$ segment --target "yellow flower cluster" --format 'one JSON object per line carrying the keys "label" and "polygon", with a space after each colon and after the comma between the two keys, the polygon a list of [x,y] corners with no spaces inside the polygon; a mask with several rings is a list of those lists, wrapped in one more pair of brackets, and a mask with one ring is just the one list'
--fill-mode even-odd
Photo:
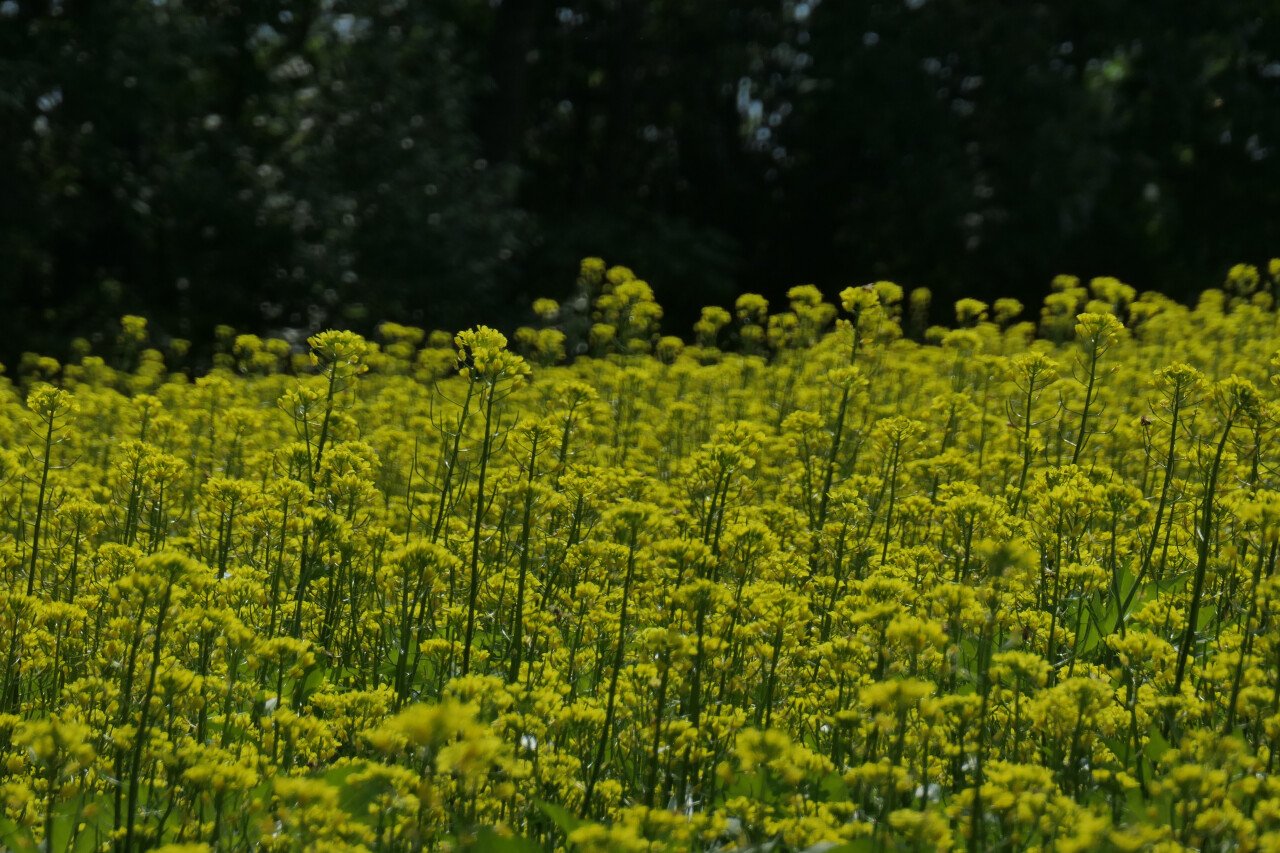
{"label": "yellow flower cluster", "polygon": [[1034,324],[1016,300],[958,301],[955,329],[928,326],[929,294],[884,281],[845,289],[833,303],[811,284],[792,288],[780,312],[757,294],[702,311],[689,342],[659,335],[660,307],[632,270],[587,259],[571,299],[539,300],[513,340],[483,325],[454,335],[383,323],[375,340],[336,330],[313,335],[306,349],[221,328],[214,370],[196,379],[169,370],[142,317],[125,317],[114,363],[83,349],[69,365],[31,355],[0,390],[0,848],[16,850],[807,850],[1268,850],[1280,846],[1280,449],[1279,264],[1235,267],[1191,309],[1112,279],[1059,278]]}

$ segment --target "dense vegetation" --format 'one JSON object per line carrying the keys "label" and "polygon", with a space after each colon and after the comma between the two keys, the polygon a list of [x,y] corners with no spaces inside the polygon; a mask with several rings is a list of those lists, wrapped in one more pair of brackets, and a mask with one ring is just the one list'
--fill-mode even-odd
{"label": "dense vegetation", "polygon": [[[507,340],[484,326],[453,336],[386,324],[376,344],[350,332],[321,332],[301,354],[284,342],[224,332],[217,369],[196,379],[169,370],[139,317],[125,317],[113,352],[64,364],[34,357],[0,392],[0,841],[9,849],[407,850],[454,846],[489,850],[804,849],[829,841],[851,849],[1268,850],[1280,842],[1280,573],[1280,486],[1276,443],[1280,260],[1264,272],[1242,265],[1191,309],[1111,279],[1057,279],[1036,327],[1015,300],[957,302],[955,329],[919,327],[928,294],[884,282],[845,289],[834,306],[813,286],[795,287],[781,312],[756,295],[704,311],[691,345],[656,333],[661,310],[631,271],[587,260],[571,303],[535,302],[544,323]],[[594,355],[564,363],[579,339]]]}
{"label": "dense vegetation", "polygon": [[893,277],[947,298],[1013,296],[1039,303],[1042,285],[1061,270],[1110,275],[1186,300],[1234,261],[1270,253],[1280,210],[1280,7],[1254,0],[1218,0],[1172,15],[1158,5],[1108,0],[1015,4],[993,0],[506,0],[93,0],[3,0],[0,4],[0,254],[0,361],[15,359],[14,342],[62,357],[74,336],[102,337],[121,314],[147,314],[154,333],[192,339],[203,363],[214,322],[252,331],[346,327],[370,335],[381,320],[455,329],[482,323],[510,332],[532,296],[551,295],[588,253],[646,271],[677,332],[687,329],[701,307],[757,291],[779,303],[788,284],[809,280],[835,293],[847,281]]}

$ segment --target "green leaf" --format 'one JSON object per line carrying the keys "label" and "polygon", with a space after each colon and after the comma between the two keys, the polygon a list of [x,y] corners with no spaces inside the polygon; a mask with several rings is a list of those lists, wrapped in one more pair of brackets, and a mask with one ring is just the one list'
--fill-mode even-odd
{"label": "green leaf", "polygon": [[828,801],[836,802],[847,800],[849,796],[848,786],[841,775],[833,772],[825,775],[819,782],[818,786],[824,798]]}
{"label": "green leaf", "polygon": [[574,816],[562,806],[544,801],[538,801],[537,806],[566,836],[587,822]]}
{"label": "green leaf", "polygon": [[366,768],[366,764],[362,762],[330,770],[322,774],[320,778],[339,790],[339,806],[354,819],[363,822],[370,822],[368,808],[381,789],[385,790],[388,786],[383,779],[367,780],[361,783],[351,783],[348,777]]}
{"label": "green leaf", "polygon": [[1158,761],[1171,747],[1157,725],[1153,724],[1149,730],[1148,734],[1149,740],[1145,751],[1148,758],[1153,762]]}
{"label": "green leaf", "polygon": [[[78,853],[88,853],[98,848],[94,843],[110,835],[113,825],[110,802],[106,796],[97,796],[80,801],[78,797],[62,801],[55,806],[53,841],[48,847],[54,850],[66,850],[68,843],[74,829],[84,822],[85,828],[75,838],[74,846],[70,848]],[[84,815],[84,810],[91,805],[96,805],[94,817],[88,819]]]}
{"label": "green leaf", "polygon": [[872,853],[877,847],[871,838],[861,838],[837,846],[826,849],[823,853]]}
{"label": "green leaf", "polygon": [[475,840],[461,849],[475,853],[540,853],[542,848],[527,838],[515,836],[511,837],[505,837],[498,834],[490,827],[483,827],[477,832]]}
{"label": "green leaf", "polygon": [[4,850],[25,851],[34,851],[38,849],[31,829],[21,827],[13,821],[7,818],[0,817],[0,844]]}

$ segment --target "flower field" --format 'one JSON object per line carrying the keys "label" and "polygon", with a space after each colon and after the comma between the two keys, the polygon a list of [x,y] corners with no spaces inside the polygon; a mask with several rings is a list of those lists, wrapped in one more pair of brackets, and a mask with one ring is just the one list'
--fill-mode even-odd
{"label": "flower field", "polygon": [[215,369],[194,379],[176,370],[183,342],[151,342],[143,320],[126,316],[114,345],[66,364],[29,356],[0,387],[0,847],[16,850],[1025,850],[1280,850],[1280,446],[1280,319],[1273,307],[1280,269],[1239,266],[1192,309],[1110,279],[1061,279],[1032,320],[1014,299],[946,305],[947,327],[928,326],[929,294],[884,282],[846,289],[831,303],[813,286],[794,287],[784,307],[751,295],[703,313],[690,343],[657,334],[662,309],[631,271],[588,259],[573,300],[533,304],[539,322],[507,338],[484,326],[450,336],[386,323],[373,341],[348,332],[321,332],[302,347],[221,330]]}

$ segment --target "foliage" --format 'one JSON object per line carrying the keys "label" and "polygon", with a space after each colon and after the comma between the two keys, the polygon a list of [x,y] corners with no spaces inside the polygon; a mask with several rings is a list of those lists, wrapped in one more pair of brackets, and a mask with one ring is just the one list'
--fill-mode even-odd
{"label": "foliage", "polygon": [[215,322],[260,335],[290,328],[299,338],[336,324],[369,335],[384,320],[457,328],[483,322],[508,332],[527,320],[526,297],[547,292],[585,254],[603,254],[650,276],[671,333],[694,323],[700,308],[753,290],[778,303],[797,280],[837,291],[844,281],[893,277],[932,288],[941,301],[1012,294],[1036,303],[1041,282],[1060,269],[1107,272],[1184,299],[1230,262],[1271,251],[1269,225],[1280,217],[1280,112],[1270,108],[1280,86],[1280,13],[1274,4],[1224,0],[1173,17],[1145,5],[1108,0],[1010,5],[992,0],[841,3],[830,0],[433,0],[273,0],[235,4],[194,0],[0,1],[0,257],[0,361],[13,362],[18,343],[62,358],[77,335],[105,349],[108,325],[123,313],[147,314],[157,335],[191,339],[202,366]]}
{"label": "foliage", "polygon": [[29,347],[63,347],[70,334],[102,336],[105,323],[124,312],[147,313],[162,334],[207,341],[212,322],[230,323],[260,333],[269,328],[310,330],[337,323],[369,325],[370,318],[422,320],[425,291],[439,314],[492,310],[526,234],[525,217],[514,207],[511,169],[486,163],[468,115],[478,82],[466,73],[469,47],[460,41],[453,5],[382,2],[224,4],[107,0],[89,5],[20,1],[0,10],[0,71],[7,83],[0,101],[0,146],[5,192],[0,205],[0,291],[10,295],[3,331],[23,330]]}

